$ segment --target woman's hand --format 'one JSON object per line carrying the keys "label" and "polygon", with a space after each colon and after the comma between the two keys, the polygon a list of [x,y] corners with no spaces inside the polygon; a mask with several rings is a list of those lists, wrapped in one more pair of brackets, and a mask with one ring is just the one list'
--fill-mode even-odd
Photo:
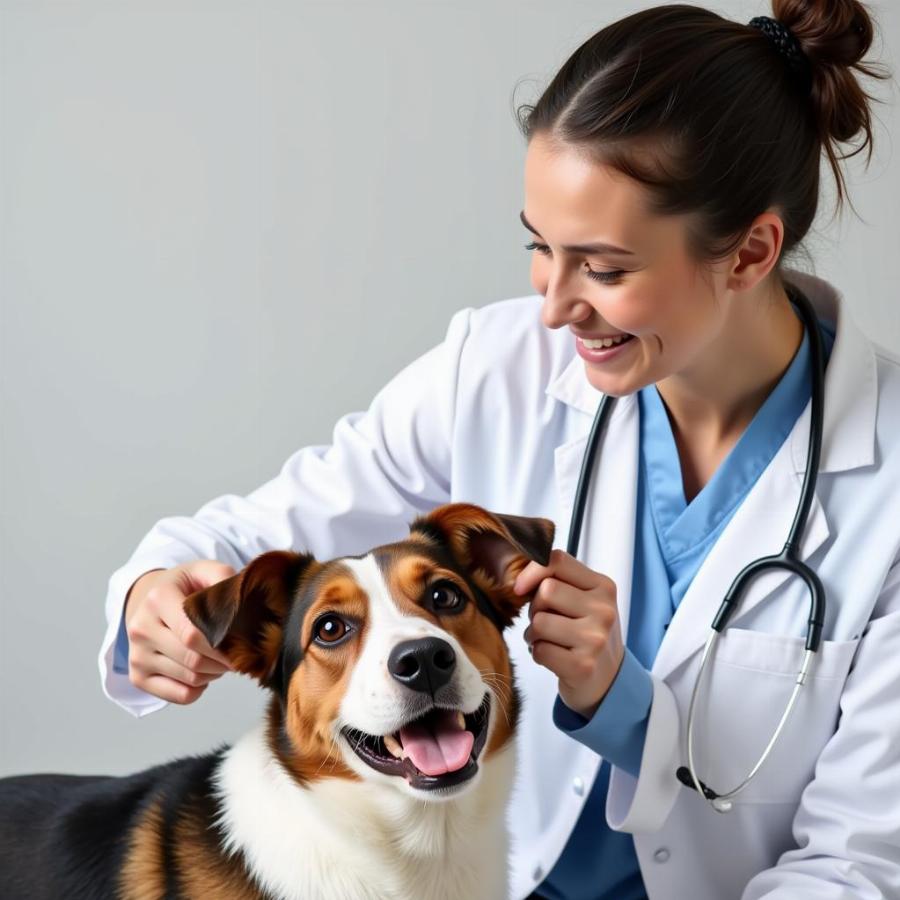
{"label": "woman's hand", "polygon": [[135,686],[165,700],[181,704],[193,703],[203,693],[210,682],[232,668],[225,656],[211,647],[202,633],[186,616],[182,603],[188,595],[236,574],[231,566],[215,560],[197,560],[168,569],[149,570],[135,581],[126,598],[124,614],[129,646],[129,679]]}
{"label": "woman's hand", "polygon": [[513,590],[519,595],[538,588],[529,606],[530,623],[523,634],[534,660],[554,672],[559,678],[559,695],[567,706],[587,718],[591,718],[617,675],[625,654],[616,598],[616,585],[611,579],[590,569],[561,549],[553,549],[547,567],[531,561],[517,577]]}

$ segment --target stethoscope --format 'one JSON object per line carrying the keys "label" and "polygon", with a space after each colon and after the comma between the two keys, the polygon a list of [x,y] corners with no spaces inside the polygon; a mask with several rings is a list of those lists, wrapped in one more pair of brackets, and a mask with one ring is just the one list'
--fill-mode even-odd
{"label": "stethoscope", "polygon": [[[821,581],[813,570],[796,557],[814,494],[822,442],[824,398],[824,350],[814,309],[804,294],[792,286],[787,286],[788,292],[799,308],[810,343],[812,363],[811,419],[805,471],[800,497],[787,541],[779,554],[759,558],[745,566],[734,579],[711,625],[712,630],[706,642],[689,707],[686,735],[688,765],[679,767],[675,775],[683,784],[698,791],[719,813],[732,810],[732,798],[745,788],[766,760],[783,729],[799,693],[807,678],[814,654],[819,648],[825,613],[825,594]],[[693,730],[696,702],[702,679],[716,643],[750,581],[764,572],[773,569],[785,569],[803,579],[810,593],[810,608],[806,637],[806,649],[792,693],[779,722],[760,758],[740,784],[729,792],[717,793],[701,781],[695,772]],[[593,461],[605,426],[617,398],[610,395],[603,395],[590,432],[577,486],[566,552],[575,557],[577,552]]]}

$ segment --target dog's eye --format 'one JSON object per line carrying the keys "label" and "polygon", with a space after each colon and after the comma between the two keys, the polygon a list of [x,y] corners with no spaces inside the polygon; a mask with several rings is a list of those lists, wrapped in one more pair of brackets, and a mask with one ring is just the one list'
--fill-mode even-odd
{"label": "dog's eye", "polygon": [[314,638],[321,643],[332,644],[340,640],[348,634],[350,630],[349,625],[341,618],[333,614],[328,614],[321,617],[316,623],[313,630]]}
{"label": "dog's eye", "polygon": [[463,598],[457,588],[449,582],[437,582],[429,587],[427,591],[431,606],[437,611],[459,609],[463,604]]}

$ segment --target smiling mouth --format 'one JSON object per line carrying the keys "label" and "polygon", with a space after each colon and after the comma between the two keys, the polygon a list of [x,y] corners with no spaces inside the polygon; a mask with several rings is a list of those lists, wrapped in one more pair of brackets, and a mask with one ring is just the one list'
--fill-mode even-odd
{"label": "smiling mouth", "polygon": [[486,741],[490,707],[490,694],[486,693],[482,705],[471,714],[464,714],[459,710],[434,707],[422,716],[408,722],[392,734],[377,736],[346,727],[341,732],[358,757],[373,769],[388,775],[404,777],[411,786],[423,790],[437,790],[462,784],[474,776],[478,769],[478,760]]}

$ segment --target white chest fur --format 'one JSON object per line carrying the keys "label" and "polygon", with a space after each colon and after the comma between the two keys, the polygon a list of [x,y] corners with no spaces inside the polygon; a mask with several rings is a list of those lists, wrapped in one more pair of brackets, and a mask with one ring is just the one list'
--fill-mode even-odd
{"label": "white chest fur", "polygon": [[257,882],[273,898],[287,900],[506,900],[508,853],[505,811],[514,773],[514,741],[482,765],[469,791],[450,801],[421,801],[380,783],[326,779],[305,790],[296,784],[269,752],[262,726],[248,733],[228,751],[215,777],[223,811],[220,821],[226,836],[226,852],[242,851]]}

